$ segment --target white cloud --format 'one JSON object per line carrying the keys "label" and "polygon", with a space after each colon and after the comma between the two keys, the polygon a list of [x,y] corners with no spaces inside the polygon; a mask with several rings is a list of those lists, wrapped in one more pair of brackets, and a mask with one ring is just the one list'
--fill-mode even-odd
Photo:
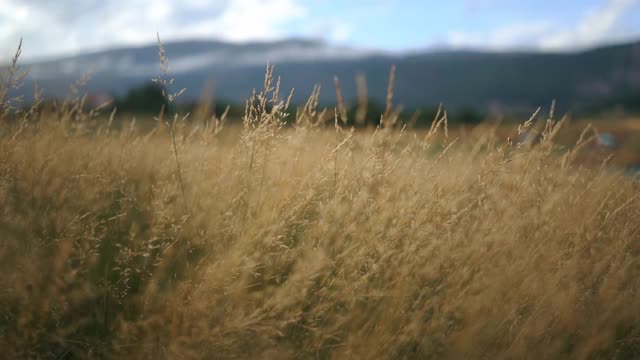
{"label": "white cloud", "polygon": [[527,23],[515,23],[504,25],[488,33],[455,31],[450,33],[447,40],[448,45],[455,48],[477,47],[481,48],[496,49],[496,50],[508,48],[518,47],[531,42],[548,33],[552,27],[552,23],[545,21],[539,21]]}
{"label": "white cloud", "polygon": [[148,14],[150,20],[157,22],[158,21],[162,21],[167,20],[173,9],[173,4],[168,0],[155,0],[150,7]]}
{"label": "white cloud", "polygon": [[307,37],[317,39],[325,39],[338,44],[346,42],[350,39],[354,31],[352,23],[336,18],[332,19],[322,19],[319,21],[309,23],[302,32],[301,35]]}
{"label": "white cloud", "polygon": [[332,41],[339,42],[344,42],[348,40],[351,36],[353,29],[351,25],[347,23],[343,22],[338,22],[332,30],[330,36]]}
{"label": "white cloud", "polygon": [[591,9],[574,28],[561,30],[548,35],[540,41],[540,47],[544,49],[553,49],[553,50],[588,46],[605,39],[611,34],[619,20],[625,13],[628,10],[638,3],[637,0],[609,0],[603,7]]}
{"label": "white cloud", "polygon": [[[26,6],[14,3],[10,1],[4,2],[0,2],[0,61],[5,60],[13,56],[18,44],[20,37],[18,34],[21,27],[29,27],[28,18],[30,14],[30,9]],[[11,19],[11,21],[7,21],[6,19]]]}
{"label": "white cloud", "polygon": [[446,41],[449,46],[461,48],[466,47],[489,48],[497,50],[520,47],[536,48],[546,50],[568,50],[579,49],[595,45],[603,41],[614,38],[616,34],[616,28],[621,18],[631,9],[638,4],[639,0],[607,0],[602,6],[590,9],[575,24],[570,25],[542,20],[533,20],[507,24],[488,32],[453,31],[449,33]]}
{"label": "white cloud", "polygon": [[206,9],[210,3],[210,1],[206,0],[184,0],[183,2],[186,6],[191,7],[198,9]]}
{"label": "white cloud", "polygon": [[307,16],[307,9],[300,4],[300,0],[218,0],[214,1],[194,0],[112,0],[108,1],[94,0],[0,0],[0,62],[4,62],[15,49],[20,38],[24,38],[24,56],[33,58],[48,55],[69,54],[88,48],[94,49],[123,44],[135,45],[153,42],[158,31],[164,41],[189,38],[219,39],[232,41],[269,40],[288,36],[286,25],[290,22]]}
{"label": "white cloud", "polygon": [[233,0],[221,16],[204,21],[192,23],[181,29],[176,29],[172,32],[179,37],[187,37],[197,34],[215,34],[221,38],[232,41],[263,40],[273,39],[286,36],[281,26],[292,20],[308,15],[306,9],[292,0]]}

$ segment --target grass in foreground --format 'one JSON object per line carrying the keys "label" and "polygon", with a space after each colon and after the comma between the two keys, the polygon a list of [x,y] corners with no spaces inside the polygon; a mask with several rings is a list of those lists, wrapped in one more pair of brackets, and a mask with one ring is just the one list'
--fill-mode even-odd
{"label": "grass in foreground", "polygon": [[497,138],[494,131],[481,132],[474,138],[454,140],[443,135],[444,118],[438,118],[431,132],[421,134],[387,128],[356,133],[341,128],[337,114],[335,130],[320,125],[314,99],[299,113],[294,128],[281,128],[287,103],[268,91],[250,103],[242,132],[221,130],[221,122],[214,118],[197,128],[178,121],[149,132],[98,124],[73,106],[58,114],[26,113],[20,123],[3,125],[0,148],[0,347],[7,358],[485,358],[637,358],[640,354],[640,184],[622,175],[575,165],[588,133],[572,148],[561,148],[552,141],[562,127],[551,118],[542,144],[530,149]]}

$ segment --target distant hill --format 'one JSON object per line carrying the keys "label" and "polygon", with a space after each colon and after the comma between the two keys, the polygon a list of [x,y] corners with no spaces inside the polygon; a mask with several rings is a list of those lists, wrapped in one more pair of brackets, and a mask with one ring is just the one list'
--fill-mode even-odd
{"label": "distant hill", "polygon": [[[332,46],[314,40],[288,40],[275,42],[231,43],[211,41],[188,41],[165,44],[176,86],[189,88],[185,99],[195,100],[208,80],[215,81],[216,97],[221,101],[243,103],[254,88],[260,88],[263,80],[265,64],[269,62],[276,65],[276,75],[282,75],[282,89],[296,88],[296,101],[303,101],[310,93],[315,83],[323,87],[321,102],[334,103],[333,77],[339,76],[347,101],[353,101],[356,95],[354,78],[358,72],[366,75],[369,95],[382,102],[385,97],[389,69],[392,64],[397,64],[395,95],[396,102],[410,108],[434,106],[441,102],[448,108],[469,108],[481,111],[491,109],[508,112],[525,112],[556,99],[561,110],[575,110],[615,104],[616,98],[633,103],[639,101],[640,87],[640,42],[603,47],[578,53],[494,52],[441,50],[396,54]],[[37,80],[48,96],[64,96],[70,84],[93,66],[95,74],[85,89],[91,92],[108,92],[119,95],[160,74],[157,46],[149,46],[114,49],[28,64],[32,68],[31,79]]]}

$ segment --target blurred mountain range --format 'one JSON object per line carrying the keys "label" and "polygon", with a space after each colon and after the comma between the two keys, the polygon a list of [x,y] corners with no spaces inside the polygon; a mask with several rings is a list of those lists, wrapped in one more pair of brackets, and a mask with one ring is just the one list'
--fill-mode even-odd
{"label": "blurred mountain range", "polygon": [[[213,81],[217,101],[242,104],[255,88],[262,88],[266,63],[275,64],[275,74],[282,77],[282,89],[286,92],[295,87],[295,101],[304,102],[315,84],[322,85],[321,103],[335,103],[334,76],[339,76],[346,101],[354,101],[356,94],[355,76],[360,73],[366,76],[369,97],[381,102],[385,99],[390,65],[397,65],[394,100],[408,108],[427,107],[442,103],[448,108],[467,108],[481,111],[526,112],[538,106],[548,105],[553,99],[557,100],[561,110],[573,110],[622,103],[627,106],[640,105],[640,42],[613,45],[576,53],[503,52],[466,51],[441,49],[399,54],[331,46],[320,41],[294,39],[276,42],[230,43],[211,41],[187,41],[166,43],[165,47],[176,89],[188,88],[182,100],[195,102],[208,81]],[[36,80],[46,96],[64,97],[72,83],[93,69],[92,79],[83,88],[89,93],[107,93],[119,96],[161,74],[157,45],[126,47],[25,64],[31,68],[30,79]],[[21,90],[28,100],[30,93],[28,86]]]}

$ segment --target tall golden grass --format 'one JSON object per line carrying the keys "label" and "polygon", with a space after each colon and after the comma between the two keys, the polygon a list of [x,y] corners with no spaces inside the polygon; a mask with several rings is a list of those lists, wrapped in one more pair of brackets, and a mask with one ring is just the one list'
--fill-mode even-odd
{"label": "tall golden grass", "polygon": [[[148,131],[130,122],[83,111],[82,98],[73,98],[46,113],[35,104],[29,111],[12,111],[5,96],[0,141],[0,345],[3,358],[305,358],[422,359],[611,358],[630,359],[640,357],[640,185],[624,175],[596,168],[582,168],[575,162],[589,134],[585,134],[574,148],[555,146],[554,137],[562,131],[562,123],[549,116],[541,144],[530,148],[496,135],[495,129],[481,129],[461,139],[450,138],[443,111],[428,132],[404,130],[394,119],[397,114],[389,103],[382,128],[356,131],[344,128],[342,103],[333,111],[319,111],[316,91],[304,107],[293,110],[268,69],[264,89],[248,101],[242,128],[225,127],[223,119],[200,111],[200,119],[159,115],[155,129]],[[291,127],[283,124],[289,113],[296,121]]]}

